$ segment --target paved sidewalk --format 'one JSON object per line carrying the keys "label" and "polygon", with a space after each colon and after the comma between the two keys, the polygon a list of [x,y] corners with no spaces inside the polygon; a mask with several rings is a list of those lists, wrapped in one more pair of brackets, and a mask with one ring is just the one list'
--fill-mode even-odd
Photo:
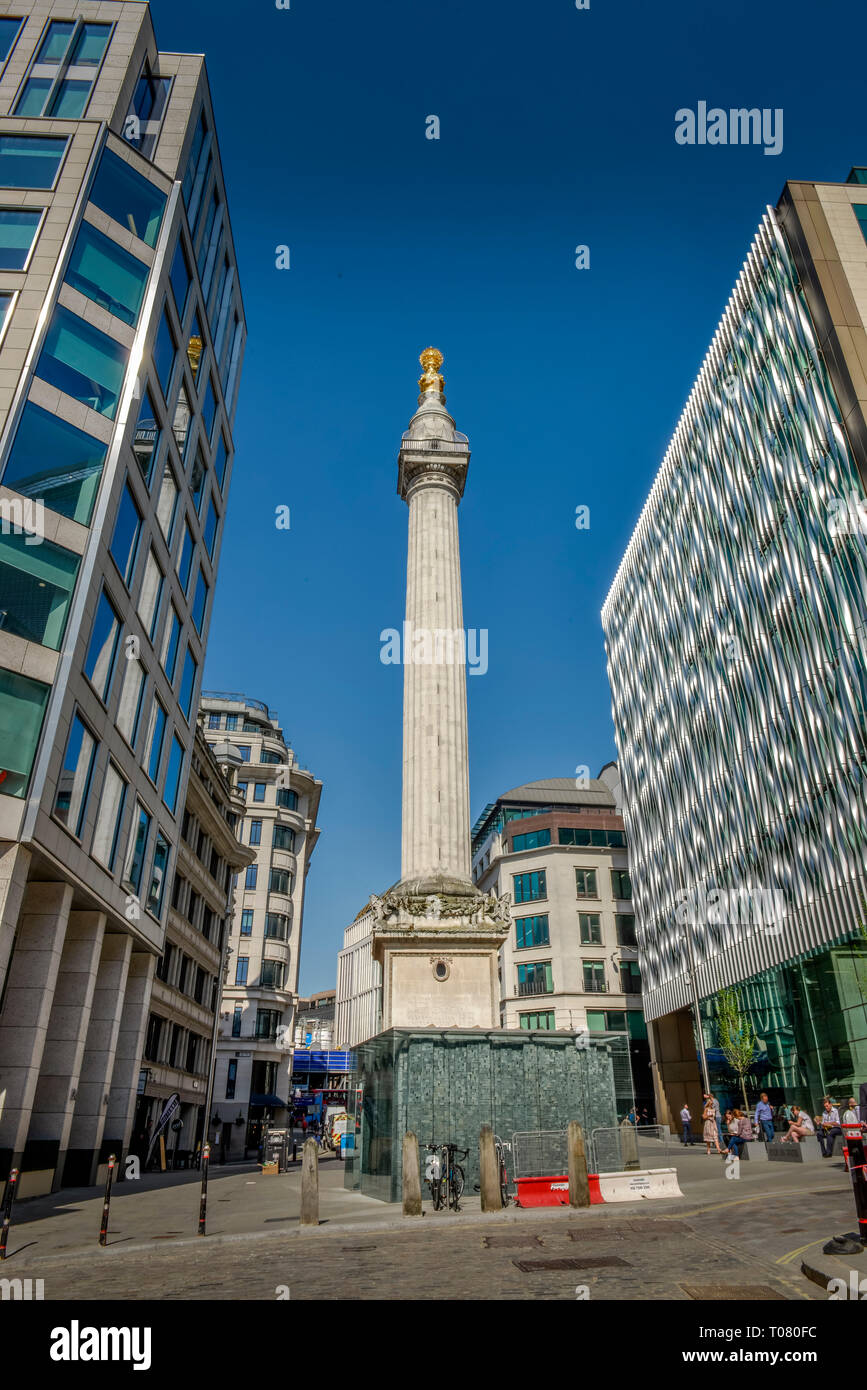
{"label": "paved sidewalk", "polygon": [[742,1164],[738,1180],[727,1179],[721,1159],[689,1151],[674,1157],[684,1198],[603,1206],[576,1213],[567,1208],[507,1211],[482,1217],[477,1196],[467,1197],[460,1213],[429,1211],[422,1219],[406,1220],[398,1208],[343,1190],[343,1164],[327,1157],[320,1164],[321,1227],[312,1231],[299,1228],[300,1170],[266,1179],[254,1165],[213,1169],[209,1183],[208,1236],[197,1238],[199,1174],[152,1175],[114,1189],[108,1248],[97,1246],[102,1196],[92,1188],[24,1202],[16,1207],[4,1277],[43,1277],[46,1299],[271,1299],[288,1294],[294,1299],[395,1299],[576,1298],[576,1287],[586,1285],[590,1298],[704,1300],[723,1298],[826,1299],[826,1290],[805,1279],[800,1266],[833,1235],[852,1228],[854,1212],[850,1181],[841,1163],[803,1166]]}

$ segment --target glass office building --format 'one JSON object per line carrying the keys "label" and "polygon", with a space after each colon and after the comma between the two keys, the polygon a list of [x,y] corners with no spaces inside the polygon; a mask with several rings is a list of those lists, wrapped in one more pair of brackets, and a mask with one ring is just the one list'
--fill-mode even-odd
{"label": "glass office building", "polygon": [[0,861],[0,1176],[13,1164],[21,1168],[24,1196],[62,1183],[92,1182],[109,1151],[121,1152],[129,1140],[155,962],[161,952],[194,738],[196,714],[233,458],[232,427],[245,340],[245,323],[207,75],[202,56],[159,52],[146,3],[71,3],[62,11],[50,0],[0,1],[0,504],[5,524],[0,542]]}
{"label": "glass office building", "polygon": [[826,1092],[844,1100],[867,1073],[867,522],[867,274],[867,188],[855,171],[846,184],[788,183],[776,208],[767,209],[603,608],[641,965],[660,1120],[698,1097],[699,1076],[690,1006],[692,957],[710,1069],[721,1099],[741,1094],[715,1027],[718,991],[732,985],[757,1034],[747,1089],[815,1110]]}

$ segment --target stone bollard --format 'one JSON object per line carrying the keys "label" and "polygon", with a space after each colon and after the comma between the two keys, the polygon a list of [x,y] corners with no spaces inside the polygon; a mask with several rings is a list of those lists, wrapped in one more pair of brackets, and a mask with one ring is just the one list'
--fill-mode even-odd
{"label": "stone bollard", "polygon": [[636,1170],[640,1168],[637,1133],[635,1127],[625,1118],[621,1124],[620,1130],[621,1134],[621,1148],[624,1171],[629,1170]]}
{"label": "stone bollard", "polygon": [[319,1183],[318,1162],[319,1148],[314,1138],[310,1138],[305,1141],[302,1152],[301,1191],[301,1204],[300,1225],[305,1226],[319,1226]]}
{"label": "stone bollard", "polygon": [[590,1206],[590,1197],[587,1165],[582,1127],[578,1122],[573,1121],[568,1124],[567,1138],[568,1156],[569,1202],[570,1207],[582,1208]]}
{"label": "stone bollard", "polygon": [[406,1132],[403,1137],[402,1160],[403,1216],[422,1216],[422,1206],[419,1149],[417,1135],[412,1132]]}
{"label": "stone bollard", "polygon": [[482,1212],[500,1211],[502,1207],[496,1151],[493,1132],[491,1126],[485,1124],[480,1131],[480,1176],[481,1208]]}

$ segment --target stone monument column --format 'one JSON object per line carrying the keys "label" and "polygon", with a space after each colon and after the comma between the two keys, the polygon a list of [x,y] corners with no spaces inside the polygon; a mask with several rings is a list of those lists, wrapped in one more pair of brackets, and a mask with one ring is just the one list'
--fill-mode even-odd
{"label": "stone monument column", "polygon": [[402,883],[445,877],[470,885],[470,831],[465,650],[457,511],[463,492],[470,456],[466,437],[456,432],[454,419],[446,412],[442,377],[437,371],[443,360],[437,349],[427,349],[419,358],[426,372],[420,380],[419,408],[400,446],[398,491],[409,507],[406,615],[403,637],[404,683],[402,841]]}
{"label": "stone monument column", "polygon": [[466,671],[467,643],[463,620],[457,511],[466,481],[470,455],[469,444],[446,409],[441,353],[430,347],[421,354],[418,408],[402,438],[398,461],[398,493],[409,505],[406,611],[402,648],[404,671],[402,843],[401,880],[382,897],[370,898],[374,919],[372,950],[383,971],[382,1027],[492,1028],[499,1027],[498,951],[509,928],[509,904],[481,894],[471,880]]}

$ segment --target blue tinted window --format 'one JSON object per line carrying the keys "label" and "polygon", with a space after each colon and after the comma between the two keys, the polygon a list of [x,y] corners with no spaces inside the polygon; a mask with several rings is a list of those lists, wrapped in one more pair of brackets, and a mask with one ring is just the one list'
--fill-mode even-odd
{"label": "blue tinted window", "polygon": [[122,494],[110,550],[112,556],[125,583],[129,587],[134,569],[142,518],[134,498],[127,483]]}
{"label": "blue tinted window", "polygon": [[146,60],[124,127],[124,138],[146,158],[151,159],[155,149],[171,86],[171,77],[154,77]]}
{"label": "blue tinted window", "polygon": [[133,440],[133,450],[140,470],[146,484],[150,486],[160,434],[159,422],[151,398],[149,389],[146,387],[143,394]]}
{"label": "blue tinted window", "polygon": [[90,193],[90,201],[123,227],[151,247],[156,247],[167,198],[154,184],[140,175],[124,160],[107,148],[103,153]]}
{"label": "blue tinted window", "polygon": [[186,654],[178,699],[185,718],[189,719],[198,666],[190,648],[188,646]]}
{"label": "blue tinted window", "polygon": [[37,367],[37,375],[76,400],[110,419],[114,419],[124,378],[128,355],[127,349],[62,306],[57,306]]}
{"label": "blue tinted window", "polygon": [[178,559],[177,572],[184,594],[187,590],[189,581],[192,560],[195,543],[188,524],[186,524],[181,548]]}
{"label": "blue tinted window", "polygon": [[40,735],[50,686],[0,668],[0,769],[5,775],[0,783],[0,794],[20,798],[25,796]]}
{"label": "blue tinted window", "polygon": [[133,824],[133,835],[130,843],[125,881],[132,889],[134,893],[138,894],[140,887],[151,822],[151,818],[149,814],[140,804],[136,802],[136,818]]}
{"label": "blue tinted window", "polygon": [[207,470],[207,466],[200,446],[196,451],[195,457],[190,476],[190,487],[192,496],[197,513],[200,513],[204,486]]}
{"label": "blue tinted window", "polygon": [[203,572],[200,567],[197,581],[192,611],[193,620],[197,630],[201,635],[208,597],[209,587]]}
{"label": "blue tinted window", "polygon": [[147,773],[153,783],[157,783],[160,764],[162,755],[163,743],[166,725],[166,713],[161,703],[155,699],[151,719],[150,737],[148,747],[148,756]]}
{"label": "blue tinted window", "polygon": [[92,631],[90,643],[84,667],[84,673],[102,700],[106,702],[113,675],[121,627],[120,620],[104,590],[101,595]]}
{"label": "blue tinted window", "polygon": [[89,525],[107,450],[106,445],[29,401],[25,407],[3,475],[3,483],[26,496],[42,498],[47,507],[83,525]]}
{"label": "blue tinted window", "polygon": [[16,135],[0,135],[0,187],[15,188],[52,189],[67,145],[67,137]]}
{"label": "blue tinted window", "polygon": [[47,77],[31,77],[26,81],[16,105],[14,115],[25,117],[30,116],[41,117],[47,99],[54,83],[54,78]]}
{"label": "blue tinted window", "polygon": [[26,265],[42,215],[41,210],[28,210],[0,209],[0,270],[22,270]]}
{"label": "blue tinted window", "polygon": [[84,222],[77,237],[65,279],[72,287],[129,325],[134,327],[138,320],[149,272],[148,267],[89,224]]}
{"label": "blue tinted window", "polygon": [[209,377],[207,390],[202,408],[202,416],[205,433],[209,441],[212,435],[216,409],[216,405],[213,388],[213,384]]}
{"label": "blue tinted window", "polygon": [[164,893],[166,884],[170,847],[164,835],[160,832],[157,836],[151,875],[151,880],[147,902],[147,910],[159,919],[161,915]]}
{"label": "blue tinted window", "polygon": [[0,62],[5,62],[9,55],[22,24],[22,20],[18,18],[1,18],[0,23]]}
{"label": "blue tinted window", "polygon": [[48,64],[59,65],[65,54],[75,26],[73,21],[52,21],[49,25],[37,55],[37,62],[41,64]]}
{"label": "blue tinted window", "polygon": [[79,119],[84,113],[92,86],[92,82],[88,80],[65,78],[61,82],[45,115],[58,118]]}
{"label": "blue tinted window", "polygon": [[205,120],[204,113],[201,113],[196,128],[186,169],[184,174],[182,191],[185,204],[189,210],[192,197],[199,174],[200,167],[206,155],[209,143],[208,132]]}
{"label": "blue tinted window", "polygon": [[190,326],[188,339],[187,356],[194,383],[198,386],[198,377],[201,366],[204,347],[204,340],[197,311],[193,316]]}
{"label": "blue tinted window", "polygon": [[81,835],[86,813],[97,746],[96,742],[77,713],[73,718],[62,768],[58,781],[54,809],[54,814],[77,838]]}
{"label": "blue tinted window", "polygon": [[33,539],[21,532],[9,531],[4,527],[0,537],[0,628],[4,631],[56,651],[60,649],[71,599],[79,567],[79,556],[44,539],[37,545],[27,543]]}
{"label": "blue tinted window", "polygon": [[179,786],[184,757],[184,749],[177,737],[173,736],[171,751],[167,768],[165,786],[163,799],[170,812],[174,815],[177,808]]}
{"label": "blue tinted window", "polygon": [[173,368],[177,349],[173,333],[167,315],[164,309],[153,350],[153,361],[163,392],[163,397],[167,398]]}
{"label": "blue tinted window", "polygon": [[191,278],[183,242],[183,237],[179,235],[170,275],[170,280],[179,317],[183,319]]}
{"label": "blue tinted window", "polygon": [[245,889],[255,889],[257,885],[258,865],[253,863],[247,867],[245,881]]}
{"label": "blue tinted window", "polygon": [[170,620],[167,627],[162,660],[163,667],[170,685],[174,680],[181,628],[181,621],[173,605]]}
{"label": "blue tinted window", "polygon": [[204,542],[209,556],[213,558],[214,547],[216,536],[218,520],[217,514],[213,497],[211,497],[204,529]]}
{"label": "blue tinted window", "polygon": [[214,467],[219,487],[221,492],[224,484],[227,462],[227,452],[222,432],[218,439]]}
{"label": "blue tinted window", "polygon": [[70,64],[76,66],[99,66],[107,45],[110,31],[110,25],[87,22],[82,24],[74,44],[70,58]]}

